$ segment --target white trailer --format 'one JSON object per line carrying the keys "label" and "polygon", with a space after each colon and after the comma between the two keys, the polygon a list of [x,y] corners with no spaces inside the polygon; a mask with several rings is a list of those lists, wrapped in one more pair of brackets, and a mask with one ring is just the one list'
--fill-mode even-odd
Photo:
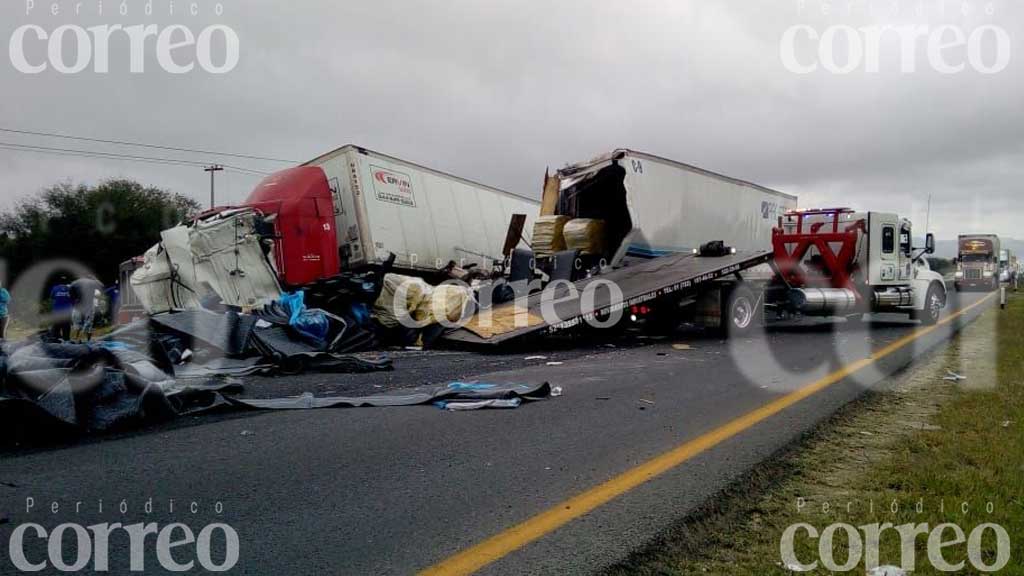
{"label": "white trailer", "polygon": [[513,213],[527,216],[526,241],[540,202],[532,199],[349,144],[299,166],[276,173],[259,184],[246,203],[269,215],[277,215],[277,264],[287,285],[303,285],[337,276],[339,272],[369,267],[384,262],[394,253],[398,269],[427,273],[435,272],[453,262],[463,267],[474,264],[484,269],[503,259],[502,249]]}
{"label": "white trailer", "polygon": [[[759,322],[763,287],[772,277],[772,230],[781,214],[796,208],[798,198],[769,188],[671,160],[627,149],[619,149],[593,160],[567,166],[546,179],[540,215],[603,221],[603,254],[569,248],[535,260],[552,281],[542,291],[528,294],[524,302],[495,306],[493,316],[505,317],[520,309],[528,310],[531,320],[524,327],[512,322],[500,322],[495,326],[482,326],[490,318],[484,313],[463,329],[444,335],[445,340],[463,345],[499,344],[510,339],[574,329],[595,319],[624,318],[624,322],[644,322],[652,329],[672,329],[683,319],[736,334],[749,332]],[[562,281],[573,282],[579,295],[599,279],[616,285],[621,292],[619,300],[599,291],[591,296],[575,298],[548,290],[558,290]],[[553,319],[542,313],[546,300],[556,300]]]}
{"label": "white trailer", "polygon": [[797,207],[797,197],[756,184],[716,173],[683,163],[628,149],[619,149],[587,162],[571,165],[558,171],[559,193],[555,213],[579,217],[604,219],[610,223],[609,232],[622,237],[610,239],[609,246],[613,252],[622,248],[630,256],[653,257],[674,253],[689,253],[710,240],[721,240],[740,251],[770,250],[772,229],[782,214]]}

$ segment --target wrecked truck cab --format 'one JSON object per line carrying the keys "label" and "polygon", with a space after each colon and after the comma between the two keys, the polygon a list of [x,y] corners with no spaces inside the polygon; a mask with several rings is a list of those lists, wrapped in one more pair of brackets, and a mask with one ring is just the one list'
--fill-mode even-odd
{"label": "wrecked truck cab", "polygon": [[272,226],[275,240],[274,262],[281,275],[281,281],[288,286],[302,286],[337,276],[341,271],[341,266],[331,188],[323,170],[313,166],[300,166],[277,172],[260,182],[245,203],[268,217],[268,224]]}
{"label": "wrecked truck cab", "polygon": [[130,285],[147,314],[152,315],[178,310],[196,310],[202,308],[201,298],[208,287],[227,305],[239,308],[259,307],[275,302],[282,293],[277,271],[272,263],[274,248],[262,232],[266,222],[263,214],[252,208],[232,208],[207,213],[190,222],[161,232],[161,242],[146,252],[142,266],[131,275]]}

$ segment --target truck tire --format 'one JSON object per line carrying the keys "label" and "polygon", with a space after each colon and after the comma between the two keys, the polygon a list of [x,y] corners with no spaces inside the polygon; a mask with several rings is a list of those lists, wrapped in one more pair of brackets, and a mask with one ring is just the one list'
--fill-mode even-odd
{"label": "truck tire", "polygon": [[722,317],[722,327],[723,335],[727,337],[744,337],[749,336],[763,326],[763,299],[747,286],[740,284],[729,292]]}
{"label": "truck tire", "polygon": [[912,314],[912,318],[921,321],[923,325],[929,326],[934,325],[938,322],[945,304],[941,290],[934,284],[929,287],[925,301],[925,309],[920,311],[915,310]]}

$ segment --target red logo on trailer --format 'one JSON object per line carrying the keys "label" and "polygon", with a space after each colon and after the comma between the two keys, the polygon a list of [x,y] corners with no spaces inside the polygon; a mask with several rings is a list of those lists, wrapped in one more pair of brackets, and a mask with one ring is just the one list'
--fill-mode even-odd
{"label": "red logo on trailer", "polygon": [[408,189],[412,188],[411,182],[403,176],[384,170],[376,170],[373,177],[382,184],[394,186],[401,188]]}
{"label": "red logo on trailer", "polygon": [[371,166],[376,197],[379,201],[386,202],[408,207],[416,207],[411,177],[403,173],[374,166]]}

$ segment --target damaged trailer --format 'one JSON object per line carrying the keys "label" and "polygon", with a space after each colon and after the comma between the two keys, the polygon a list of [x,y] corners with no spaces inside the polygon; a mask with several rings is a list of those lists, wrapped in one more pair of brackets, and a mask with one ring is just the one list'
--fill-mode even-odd
{"label": "damaged trailer", "polygon": [[513,321],[517,304],[496,306],[472,319],[467,326],[445,337],[452,344],[495,344],[527,335],[547,334],[620,312],[627,321],[644,321],[649,327],[670,328],[685,320],[734,333],[745,333],[757,325],[761,308],[760,287],[771,279],[772,231],[780,214],[796,208],[798,198],[769,188],[649,154],[621,149],[589,161],[568,166],[546,178],[540,217],[534,227],[533,254],[518,249],[514,259],[535,261],[538,275],[548,281],[572,281],[579,295],[598,277],[622,288],[621,302],[599,295],[585,303],[579,297],[573,302],[560,293],[553,297],[560,302],[556,320],[550,321],[540,313],[543,297],[529,297],[524,321]]}
{"label": "damaged trailer", "polygon": [[354,146],[345,146],[297,167],[282,170],[261,181],[242,207],[211,210],[190,223],[161,232],[161,242],[146,253],[129,283],[147,314],[203,308],[204,298],[242,309],[264,307],[288,291],[307,290],[307,302],[332,310],[332,301],[346,307],[353,299],[371,303],[379,293],[385,272],[394,271],[427,278],[442,278],[451,268],[471,269],[483,275],[499,271],[506,255],[515,247],[508,239],[529,244],[529,234],[508,234],[510,220],[529,231],[540,206],[537,201]]}
{"label": "damaged trailer", "polygon": [[[527,231],[539,210],[538,201],[349,144],[299,166],[270,175],[259,184],[245,203],[273,220],[276,237],[275,264],[285,286],[302,287],[338,276],[342,272],[378,267],[394,255],[394,270],[415,276],[434,275],[452,263],[462,268],[474,266],[486,271],[504,260],[507,227],[514,214],[525,216]],[[523,239],[529,244],[529,233]]]}

